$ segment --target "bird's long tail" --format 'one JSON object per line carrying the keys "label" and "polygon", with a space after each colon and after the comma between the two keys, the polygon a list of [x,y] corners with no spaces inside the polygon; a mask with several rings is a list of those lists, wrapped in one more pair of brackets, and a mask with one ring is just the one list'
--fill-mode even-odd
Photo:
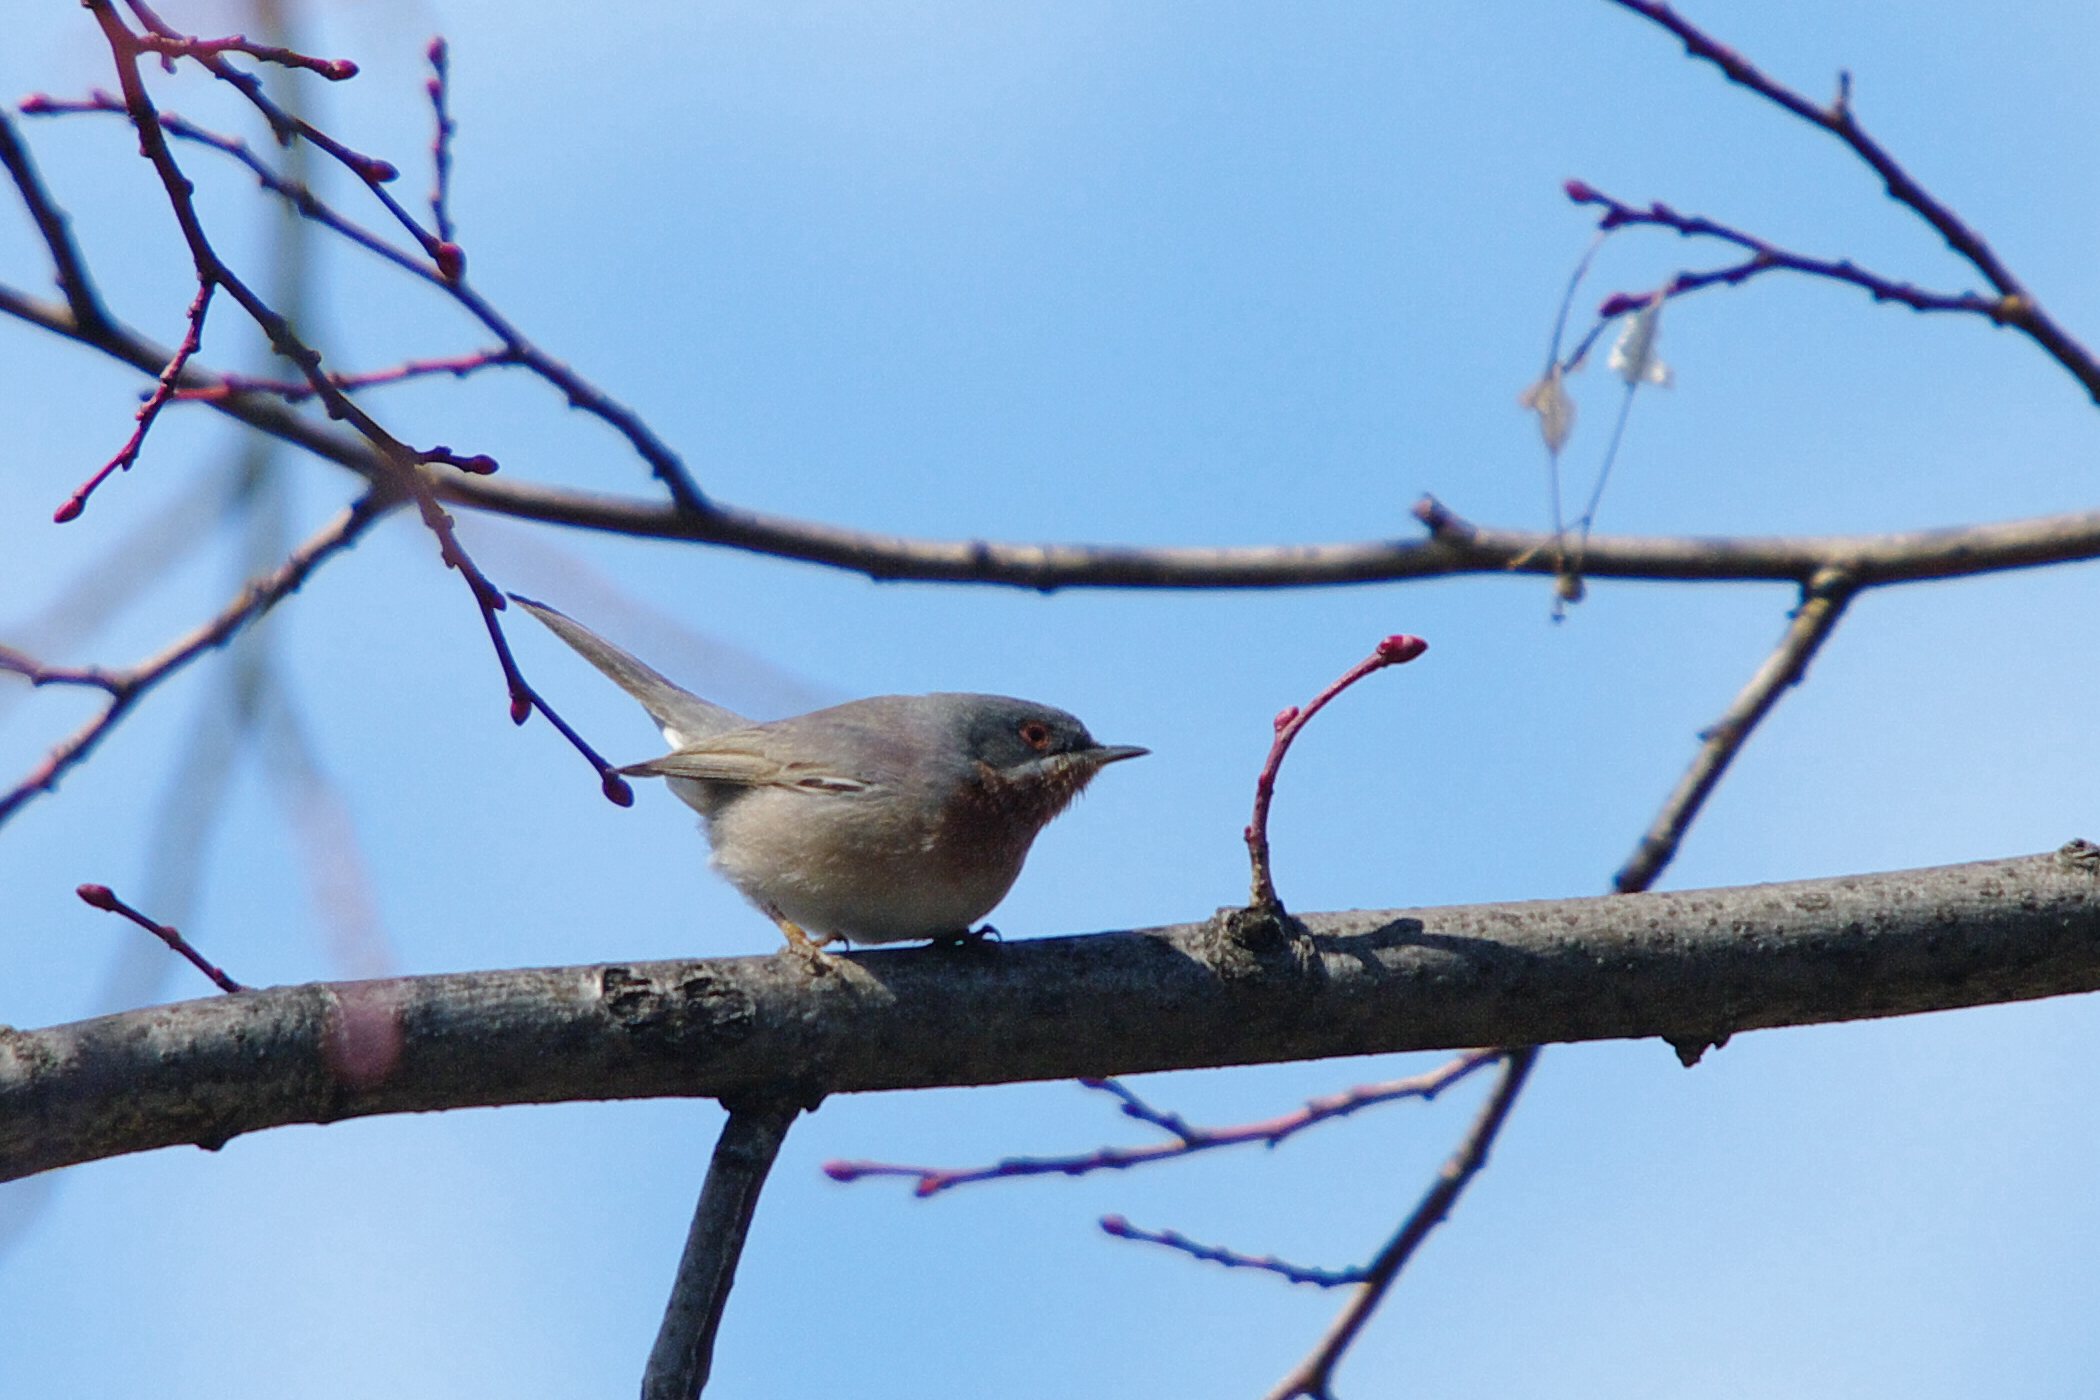
{"label": "bird's long tail", "polygon": [[628,652],[555,609],[512,592],[510,598],[534,616],[583,657],[635,698],[660,725],[668,742],[676,748],[705,737],[750,724],[745,717],[685,690]]}

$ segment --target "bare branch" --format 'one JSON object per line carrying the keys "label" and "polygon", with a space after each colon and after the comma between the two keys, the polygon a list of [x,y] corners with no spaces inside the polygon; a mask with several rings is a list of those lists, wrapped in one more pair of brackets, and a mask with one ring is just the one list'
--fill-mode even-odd
{"label": "bare branch", "polygon": [[355,76],[359,70],[355,63],[348,60],[319,59],[281,47],[251,41],[240,35],[214,39],[178,35],[171,32],[150,32],[140,36],[140,47],[166,58],[185,57],[205,61],[230,53],[238,53],[261,61],[311,72],[331,81],[341,81]]}
{"label": "bare branch", "polygon": [[[858,572],[878,579],[979,583],[1049,591],[1073,587],[1208,589],[1330,586],[1469,574],[1556,575],[1556,539],[1551,533],[1474,525],[1429,496],[1413,508],[1431,538],[1245,547],[1161,547],[923,539],[877,533],[714,504],[697,513],[642,499],[507,480],[445,476],[432,487],[444,502],[501,515],[617,534],[722,546]],[[1982,525],[1873,535],[1777,537],[1592,537],[1585,550],[1584,577],[1592,579],[1807,582],[1827,569],[1845,570],[1862,587],[1941,579],[2100,558],[2100,509]],[[368,442],[262,395],[231,395],[211,401],[216,410],[372,479],[385,469]],[[171,353],[121,324],[92,335],[60,306],[0,285],[0,312],[80,341],[151,374],[166,363]],[[208,390],[228,379],[191,363],[183,387]]]}
{"label": "bare branch", "polygon": [[[331,371],[326,378],[340,389],[361,389],[396,384],[419,378],[442,375],[465,378],[483,369],[516,364],[515,358],[504,348],[491,348],[459,355],[409,360],[387,368],[362,372]],[[209,401],[250,394],[269,394],[289,403],[299,403],[314,397],[314,386],[304,381],[265,379],[229,374],[221,383],[178,390],[173,397],[185,401]]]}
{"label": "bare branch", "polygon": [[1121,1170],[1227,1147],[1255,1144],[1273,1147],[1306,1129],[1377,1105],[1412,1098],[1431,1101],[1444,1090],[1500,1056],[1499,1050],[1471,1050],[1430,1071],[1396,1080],[1361,1086],[1308,1101],[1296,1111],[1265,1120],[1221,1128],[1194,1127],[1176,1115],[1159,1112],[1114,1079],[1081,1079],[1082,1085],[1119,1097],[1125,1115],[1152,1124],[1171,1135],[1172,1141],[1135,1148],[1102,1148],[1091,1152],[1057,1157],[1007,1158],[987,1167],[961,1169],[902,1166],[888,1163],[836,1161],[825,1163],[824,1172],[835,1181],[849,1182],[878,1177],[903,1177],[914,1181],[914,1195],[925,1198],[959,1186],[994,1180],[1043,1175],[1079,1176],[1106,1170]]}
{"label": "bare branch", "polygon": [[1446,1218],[1469,1182],[1485,1165],[1488,1154],[1539,1053],[1535,1047],[1507,1051],[1503,1074],[1456,1153],[1449,1159],[1426,1195],[1366,1271],[1361,1291],[1341,1314],[1312,1354],[1270,1392],[1269,1400],[1331,1400],[1332,1370],[1396,1277],[1430,1232]]}
{"label": "bare branch", "polygon": [[[449,47],[441,35],[432,39],[426,49],[426,57],[433,74],[426,82],[426,93],[432,105],[434,124],[432,146],[433,183],[430,200],[436,232],[443,245],[452,245],[454,234],[449,208],[452,139],[456,132],[456,123],[450,114],[448,100],[449,78]],[[448,279],[455,280],[462,274],[462,266],[444,272]]]}
{"label": "bare branch", "polygon": [[250,582],[216,617],[188,633],[155,656],[123,671],[81,670],[42,667],[17,653],[0,651],[0,669],[18,673],[39,684],[59,682],[94,686],[111,694],[109,706],[51,752],[20,784],[0,797],[0,826],[37,795],[52,790],[69,770],[84,760],[142,696],[205,652],[223,645],[245,626],[297,590],[322,562],[354,543],[388,508],[375,493],[366,495],[291,553],[278,570]]}
{"label": "bare branch", "polygon": [[[435,264],[415,257],[334,209],[302,182],[279,172],[254,150],[246,140],[205,129],[172,112],[161,111],[158,120],[167,135],[216,150],[243,165],[265,189],[287,202],[296,212],[414,276],[441,285],[443,279]],[[99,88],[84,99],[61,99],[42,94],[33,95],[22,102],[21,110],[26,116],[57,117],[87,114],[129,116],[125,103]]]}
{"label": "bare branch", "polygon": [[[169,135],[203,144],[240,162],[268,189],[287,201],[296,211],[444,292],[499,339],[505,361],[523,366],[559,391],[570,406],[593,415],[620,433],[665,488],[675,515],[705,515],[711,507],[682,460],[634,411],[561,360],[545,352],[464,280],[464,252],[448,239],[434,242],[417,230],[428,260],[421,260],[340,214],[302,184],[282,176],[241,140],[201,128],[178,117],[162,114],[159,122]],[[69,101],[37,96],[24,104],[25,114],[57,116],[85,113],[128,114],[128,104],[101,92],[85,100]]]}
{"label": "bare branch", "polygon": [[714,1344],[759,1195],[799,1107],[779,1100],[733,1107],[716,1145],[695,1211],[663,1321],[649,1357],[641,1388],[642,1400],[689,1400],[703,1391],[710,1374]]}
{"label": "bare branch", "polygon": [[1658,0],[1610,0],[1675,35],[1692,57],[1714,65],[1726,78],[1840,140],[1881,179],[1888,196],[1908,208],[1935,231],[1955,253],[1974,266],[2000,295],[1999,319],[2022,330],[2079,382],[2096,403],[2100,403],[2100,361],[2049,316],[1983,237],[1930,192],[1859,124],[1852,110],[1849,75],[1841,75],[1835,100],[1824,106],[1773,79]]}
{"label": "bare branch", "polygon": [[1812,658],[1833,632],[1856,589],[1849,577],[1833,569],[1807,587],[1782,639],[1720,719],[1703,733],[1700,751],[1613,882],[1618,891],[1633,892],[1647,889],[1675,855],[1684,834],[1756,726],[1763,720],[1784,692],[1801,680]]}
{"label": "bare branch", "polygon": [[[2079,841],[2054,854],[1927,870],[1743,888],[1445,908],[1301,915],[1308,936],[1248,944],[1219,920],[1139,933],[1025,940],[973,950],[883,949],[838,956],[824,975],[787,956],[474,973],[283,988],[133,1012],[32,1032],[0,1030],[0,1179],[179,1142],[218,1145],[241,1133],[293,1123],[493,1104],[674,1096],[786,1096],[1015,1082],[1468,1046],[1656,1036],[1717,1042],[1742,1030],[1910,1013],[2100,990],[2100,848]],[[1144,1006],[1144,1016],[1075,1015],[1101,1005]]]}
{"label": "bare branch", "polygon": [[1156,1245],[1182,1253],[1198,1260],[1234,1269],[1245,1269],[1274,1274],[1294,1284],[1307,1284],[1324,1289],[1359,1284],[1367,1279],[1367,1271],[1362,1268],[1330,1270],[1292,1264],[1275,1256],[1255,1256],[1226,1248],[1204,1244],[1174,1230],[1150,1230],[1135,1226],[1120,1215],[1104,1216],[1099,1223],[1103,1232],[1115,1238]]}
{"label": "bare branch", "polygon": [[[301,138],[333,159],[354,175],[433,259],[438,240],[396,201],[386,186],[398,177],[398,169],[390,162],[355,151],[269,98],[258,76],[232,66],[224,51],[181,35],[158,16],[144,0],[124,0],[142,24],[144,33],[126,33],[125,47],[154,53],[171,44],[243,95],[265,119],[281,145]],[[272,61],[295,67],[307,67],[334,80],[355,76],[356,66],[345,61],[315,60],[274,48]],[[106,12],[100,0],[85,0],[109,33],[113,23],[122,28],[112,9]],[[132,105],[127,87],[127,107]]]}
{"label": "bare branch", "polygon": [[79,328],[90,334],[106,333],[111,322],[70,231],[68,218],[45,187],[33,161],[4,109],[0,109],[0,165],[7,169],[53,260],[56,282]]}
{"label": "bare branch", "polygon": [[1728,244],[1750,254],[1744,261],[1715,271],[1677,273],[1658,293],[1615,295],[1604,302],[1597,314],[1606,319],[1639,309],[1658,297],[1672,299],[1711,287],[1739,285],[1767,272],[1786,271],[1858,287],[1877,301],[1893,302],[1917,311],[1978,315],[2000,325],[2007,323],[2005,301],[1973,292],[1950,293],[1931,291],[1874,273],[1847,259],[1823,259],[1796,253],[1714,220],[1680,212],[1658,201],[1640,209],[1622,202],[1584,182],[1571,180],[1563,188],[1572,201],[1601,208],[1599,227],[1602,232],[1624,227],[1655,227],[1672,231],[1686,238],[1706,238]]}

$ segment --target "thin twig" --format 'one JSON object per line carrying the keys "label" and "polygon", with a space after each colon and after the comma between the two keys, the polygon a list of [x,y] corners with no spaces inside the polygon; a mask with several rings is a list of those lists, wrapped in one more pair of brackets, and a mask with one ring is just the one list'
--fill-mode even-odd
{"label": "thin twig", "polygon": [[216,39],[151,32],[139,36],[141,47],[166,59],[185,57],[202,62],[235,52],[260,61],[312,72],[331,81],[340,81],[355,77],[359,70],[356,64],[348,60],[319,59],[282,47],[253,42],[239,35]]}
{"label": "thin twig", "polygon": [[[1614,883],[1623,894],[1646,890],[1673,856],[1684,835],[1744,742],[1788,687],[1798,682],[1815,653],[1834,629],[1858,584],[1839,570],[1823,571],[1807,586],[1785,637],[1717,725],[1707,732],[1701,752]],[[1269,1400],[1329,1400],[1332,1371],[1378,1304],[1384,1291],[1414,1249],[1448,1209],[1469,1176],[1484,1162],[1486,1150],[1539,1051],[1533,1047],[1511,1051],[1504,1082],[1435,1188],[1370,1269],[1364,1293],[1353,1300],[1316,1351],[1272,1393]],[[1672,1037],[1672,1043],[1687,1066],[1728,1034],[1723,1030],[1714,1035]],[[1437,1205],[1437,1193],[1449,1186],[1449,1195]],[[1389,1270],[1380,1268],[1392,1256]]]}
{"label": "thin twig", "polygon": [[[209,130],[175,113],[162,110],[158,121],[168,136],[215,150],[241,164],[254,176],[261,187],[287,202],[296,212],[406,272],[439,286],[444,282],[434,263],[407,252],[328,205],[305,183],[277,171],[244,139]],[[97,88],[84,99],[62,99],[39,93],[26,98],[19,106],[24,116],[57,117],[94,114],[128,116],[126,105],[114,95]]]}
{"label": "thin twig", "polygon": [[0,644],[0,670],[23,677],[33,686],[62,685],[98,689],[114,696],[122,694],[128,687],[127,678],[121,673],[115,673],[99,667],[67,667],[47,664],[14,647]]}
{"label": "thin twig", "polygon": [[[257,76],[233,66],[222,53],[202,49],[185,53],[214,76],[238,90],[265,119],[281,145],[301,138],[348,169],[432,258],[436,256],[438,239],[403,207],[386,186],[400,174],[391,162],[358,152],[271,100]],[[144,32],[132,35],[131,44],[150,51],[157,43],[189,42],[158,16],[145,0],[124,0],[143,25]],[[355,76],[355,65],[347,65],[349,71],[327,74],[332,77]],[[93,8],[99,9],[99,0],[85,0]],[[307,59],[306,64],[330,62]]]}
{"label": "thin twig", "polygon": [[[513,365],[517,363],[507,350],[498,347],[452,356],[407,360],[387,368],[361,372],[330,372],[327,378],[339,388],[349,390],[388,386],[420,378],[447,375],[463,379],[486,368]],[[311,399],[316,392],[309,382],[235,375],[227,375],[221,382],[178,389],[173,397],[182,401],[212,401],[244,394],[268,394],[293,404]]]}
{"label": "thin twig", "polygon": [[1275,1256],[1255,1256],[1226,1248],[1204,1244],[1174,1230],[1153,1231],[1136,1226],[1120,1215],[1103,1216],[1099,1223],[1103,1232],[1115,1238],[1158,1245],[1225,1268],[1247,1269],[1274,1274],[1294,1284],[1306,1284],[1325,1289],[1363,1283],[1368,1276],[1367,1268],[1357,1267],[1334,1270],[1296,1265]]}
{"label": "thin twig", "polygon": [[[430,40],[425,54],[433,73],[426,83],[426,92],[432,105],[434,122],[432,145],[433,184],[430,199],[436,232],[442,243],[452,244],[454,233],[449,207],[452,139],[456,132],[456,124],[450,115],[448,103],[449,75],[449,56],[447,43],[441,35]],[[455,279],[459,274],[455,271],[449,275]]]}
{"label": "thin twig", "polygon": [[1801,680],[1812,658],[1833,632],[1859,584],[1841,571],[1830,569],[1806,586],[1784,636],[1717,722],[1702,734],[1701,748],[1630,857],[1614,878],[1614,887],[1624,894],[1648,889],[1676,853],[1683,836],[1741,748],[1784,691]]}
{"label": "thin twig", "polygon": [[[67,772],[87,758],[134,704],[171,675],[208,650],[223,645],[247,625],[297,589],[323,561],[354,543],[385,511],[389,505],[374,492],[360,499],[299,547],[276,570],[245,585],[235,599],[214,618],[185,635],[152,658],[120,672],[57,672],[44,667],[41,680],[93,685],[111,694],[109,706],[56,748],[12,790],[0,796],[0,826],[33,797],[53,789]],[[0,667],[39,680],[38,672],[0,658]]]}
{"label": "thin twig", "polygon": [[203,329],[216,281],[200,278],[197,292],[187,312],[185,336],[155,381],[155,386],[135,415],[136,426],[124,445],[80,486],[53,514],[54,523],[67,523],[81,515],[90,496],[102,482],[119,470],[128,471],[136,463],[152,426],[173,396],[186,365],[201,347]]}
{"label": "thin twig", "polygon": [[4,108],[0,110],[0,166],[6,167],[53,261],[56,281],[77,323],[86,331],[106,333],[111,322],[70,230],[68,217],[50,194]]}
{"label": "thin twig", "polygon": [[1999,325],[2007,322],[2005,300],[1971,292],[1949,293],[1928,290],[1872,272],[1849,259],[1825,259],[1797,253],[1710,218],[1684,214],[1659,201],[1642,208],[1629,205],[1581,181],[1570,180],[1563,186],[1571,201],[1603,209],[1598,225],[1602,232],[1624,227],[1652,227],[1670,230],[1685,238],[1708,238],[1743,250],[1750,255],[1744,261],[1715,270],[1677,273],[1658,293],[1618,294],[1606,300],[1598,310],[1599,317],[1606,320],[1641,309],[1657,299],[1675,299],[1713,286],[1737,286],[1765,273],[1785,271],[1858,287],[1877,301],[1896,303],[1917,311],[1978,315]]}
{"label": "thin twig", "polygon": [[121,899],[107,885],[83,884],[76,888],[77,897],[92,907],[120,915],[156,937],[189,962],[224,992],[230,994],[246,990],[243,986],[206,958],[173,927],[158,923]]}
{"label": "thin twig", "polygon": [[[139,63],[147,50],[117,14],[112,0],[83,0],[103,31],[118,73],[123,106],[139,136],[140,151],[155,170],[193,260],[200,284],[224,289],[262,330],[274,351],[293,363],[314,389],[330,417],[346,421],[373,446],[377,486],[412,503],[438,544],[441,561],[460,574],[479,610],[506,683],[513,720],[522,724],[535,708],[554,718],[550,708],[523,678],[497,618],[507,602],[459,541],[452,517],[440,505],[420,465],[432,461],[446,462],[472,475],[494,470],[494,461],[484,456],[459,456],[442,447],[418,452],[395,438],[328,378],[320,354],[299,336],[288,319],[271,307],[219,257],[207,236],[193,198],[193,187],[175,160],[159,115],[146,90]],[[216,75],[232,83],[271,118],[282,139],[297,133],[346,163],[368,159],[345,151],[266,99],[255,77],[228,69],[223,57],[206,56],[199,60]],[[620,802],[626,787],[566,724],[555,726],[595,766],[608,797]],[[125,0],[155,34],[172,33],[142,0]],[[369,183],[392,177],[390,166],[385,173],[364,172]]]}
{"label": "thin twig", "polygon": [[641,1387],[642,1400],[687,1400],[702,1393],[710,1374],[713,1350],[737,1266],[764,1183],[799,1107],[781,1100],[772,1100],[732,1108],[715,1148],[694,1215],[660,1329],[650,1354]]}
{"label": "thin twig", "polygon": [[[419,241],[428,259],[418,259],[334,210],[304,185],[282,177],[241,140],[206,130],[175,116],[162,113],[159,124],[171,135],[211,147],[244,164],[263,186],[290,203],[294,209],[412,275],[442,290],[500,340],[505,355],[559,391],[570,406],[598,418],[621,434],[666,490],[674,517],[704,522],[713,509],[680,456],[632,409],[583,376],[565,362],[543,351],[464,279],[464,255],[455,243]],[[59,116],[84,113],[127,114],[127,104],[99,91],[82,100],[61,100],[38,94],[21,105],[25,114]]]}
{"label": "thin twig", "polygon": [[1987,241],[1926,188],[1858,123],[1852,109],[1849,75],[1841,75],[1834,100],[1821,105],[1773,79],[1658,0],[1611,0],[1615,4],[1654,23],[1677,38],[1693,58],[1712,64],[1728,79],[1838,139],[1878,176],[1889,196],[1911,210],[1990,283],[2001,299],[1997,319],[2018,328],[2077,379],[2096,403],[2100,403],[2100,361],[2047,314]]}
{"label": "thin twig", "polygon": [[1593,261],[1609,236],[1609,230],[1598,230],[1570,274],[1553,323],[1544,370],[1538,382],[1524,393],[1520,403],[1538,413],[1547,460],[1547,482],[1557,570],[1565,581],[1565,523],[1560,466],[1562,451],[1574,420],[1574,403],[1565,391],[1564,380],[1579,362],[1579,355],[1562,364],[1561,348],[1576,294]]}
{"label": "thin twig", "polygon": [[1334,1367],[1411,1257],[1434,1228],[1446,1218],[1471,1179],[1480,1171],[1538,1055],[1535,1046],[1505,1051],[1504,1071],[1466,1136],[1421,1201],[1368,1267],[1359,1293],[1349,1303],[1311,1354],[1269,1393],[1268,1400],[1332,1400],[1331,1380]]}
{"label": "thin twig", "polygon": [[835,1181],[849,1182],[878,1177],[900,1177],[913,1180],[915,1195],[923,1199],[957,1187],[986,1181],[1045,1175],[1080,1176],[1099,1171],[1127,1169],[1222,1148],[1255,1144],[1272,1147],[1306,1129],[1380,1104],[1411,1098],[1427,1101],[1500,1056],[1499,1050],[1471,1050],[1425,1073],[1312,1099],[1295,1111],[1265,1120],[1219,1128],[1194,1127],[1177,1115],[1160,1112],[1113,1079],[1081,1079],[1080,1084],[1118,1097],[1124,1115],[1152,1125],[1171,1135],[1172,1141],[1135,1148],[1104,1147],[1090,1152],[1057,1157],[1016,1157],[978,1168],[940,1168],[853,1161],[828,1161],[822,1170]]}

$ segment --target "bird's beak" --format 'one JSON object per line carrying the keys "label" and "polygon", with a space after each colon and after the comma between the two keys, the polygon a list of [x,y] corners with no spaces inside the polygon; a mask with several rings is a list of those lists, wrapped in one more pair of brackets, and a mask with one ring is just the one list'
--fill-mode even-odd
{"label": "bird's beak", "polygon": [[1100,766],[1114,762],[1146,755],[1150,753],[1149,749],[1137,746],[1108,746],[1098,745],[1083,752],[1081,756]]}

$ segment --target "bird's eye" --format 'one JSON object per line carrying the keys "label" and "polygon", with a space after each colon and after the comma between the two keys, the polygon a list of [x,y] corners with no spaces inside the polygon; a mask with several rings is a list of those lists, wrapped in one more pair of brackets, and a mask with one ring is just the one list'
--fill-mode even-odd
{"label": "bird's eye", "polygon": [[1045,752],[1050,748],[1053,738],[1052,732],[1049,726],[1040,720],[1023,721],[1018,730],[1019,736],[1028,747],[1039,752]]}

